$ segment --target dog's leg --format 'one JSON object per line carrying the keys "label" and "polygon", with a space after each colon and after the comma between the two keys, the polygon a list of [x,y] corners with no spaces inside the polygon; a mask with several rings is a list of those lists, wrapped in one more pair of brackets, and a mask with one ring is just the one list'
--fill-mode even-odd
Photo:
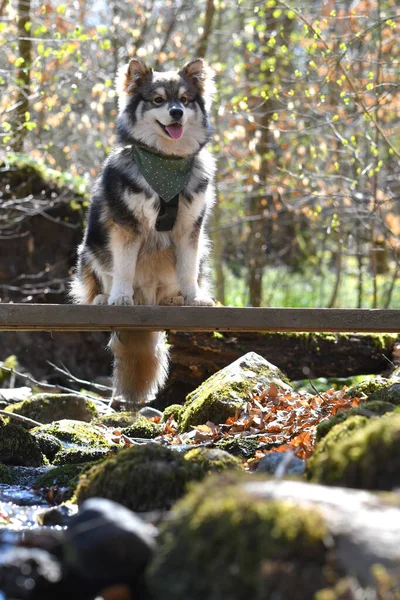
{"label": "dog's leg", "polygon": [[185,305],[200,306],[214,306],[214,302],[211,298],[204,294],[198,284],[200,255],[199,250],[199,236],[193,235],[193,231],[188,234],[184,233],[176,243],[176,250],[177,256],[176,269],[178,281],[180,286],[180,290],[183,296]]}
{"label": "dog's leg", "polygon": [[140,247],[140,239],[125,232],[122,228],[114,227],[110,234],[110,243],[113,259],[113,273],[112,284],[108,302],[109,305],[133,305],[133,288],[137,259]]}

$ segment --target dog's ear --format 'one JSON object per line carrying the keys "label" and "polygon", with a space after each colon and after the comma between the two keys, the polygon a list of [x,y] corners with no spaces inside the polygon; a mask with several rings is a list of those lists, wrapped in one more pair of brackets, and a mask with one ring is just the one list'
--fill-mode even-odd
{"label": "dog's ear", "polygon": [[190,81],[193,85],[199,89],[200,93],[204,93],[206,87],[206,83],[209,79],[213,80],[213,73],[202,58],[197,58],[185,64],[183,68],[179,71],[179,75],[184,78]]}
{"label": "dog's ear", "polygon": [[205,103],[205,107],[207,111],[210,109],[213,96],[216,90],[214,80],[214,72],[206,63],[202,58],[197,58],[187,63],[179,72],[180,76],[190,82],[195,86],[203,98]]}
{"label": "dog's ear", "polygon": [[127,66],[126,65],[119,70],[117,77],[116,87],[118,94],[132,94],[135,90],[143,85],[152,75],[152,69],[147,66],[140,58],[132,58]]}

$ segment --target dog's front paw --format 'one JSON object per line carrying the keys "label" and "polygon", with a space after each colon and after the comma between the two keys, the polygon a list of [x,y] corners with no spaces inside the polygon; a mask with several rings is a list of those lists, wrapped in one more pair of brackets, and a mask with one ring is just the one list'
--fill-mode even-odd
{"label": "dog's front paw", "polygon": [[197,295],[199,296],[191,297],[186,297],[185,300],[185,305],[190,306],[206,306],[210,307],[215,306],[215,304],[211,297],[203,296]]}
{"label": "dog's front paw", "polygon": [[92,303],[94,305],[107,305],[109,301],[109,296],[105,294],[100,294],[96,295]]}
{"label": "dog's front paw", "polygon": [[108,304],[110,305],[121,306],[132,306],[134,303],[133,298],[132,296],[124,295],[120,295],[118,296],[110,296],[108,300]]}

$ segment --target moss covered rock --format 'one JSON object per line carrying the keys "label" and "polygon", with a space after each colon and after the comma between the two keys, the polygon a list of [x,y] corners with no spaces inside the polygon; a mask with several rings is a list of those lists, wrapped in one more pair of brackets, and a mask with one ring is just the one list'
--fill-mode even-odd
{"label": "moss covered rock", "polygon": [[122,429],[121,432],[128,437],[137,438],[143,438],[152,439],[161,433],[161,425],[157,423],[151,421],[145,418],[146,417],[139,416],[135,422],[131,425],[127,427]]}
{"label": "moss covered rock", "polygon": [[213,453],[207,456],[204,452],[197,453],[192,451],[185,455],[156,444],[151,443],[141,446],[137,446],[124,450],[94,466],[82,474],[77,491],[77,499],[80,504],[88,498],[96,496],[105,497],[120,503],[134,511],[146,511],[169,508],[176,500],[182,496],[189,482],[202,479],[209,471],[225,468],[240,468],[232,457],[227,457],[225,453],[220,453],[218,457]]}
{"label": "moss covered rock", "polygon": [[340,485],[350,487],[374,490],[390,490],[400,486],[400,414],[393,414],[369,420],[360,416],[351,417],[343,423],[334,426],[328,434],[318,443],[314,454],[307,464],[308,476],[314,481],[330,485]]}
{"label": "moss covered rock", "polygon": [[172,600],[263,600],[267,598],[296,599],[312,598],[315,591],[323,587],[324,579],[322,573],[327,552],[324,541],[327,531],[323,518],[315,508],[304,509],[289,501],[268,501],[252,497],[240,485],[241,479],[222,476],[214,476],[195,486],[173,509],[173,518],[164,525],[159,542],[159,549],[149,573],[148,580],[155,599]]}
{"label": "moss covered rock", "polygon": [[92,425],[78,421],[64,419],[53,423],[42,425],[31,430],[32,434],[41,433],[47,433],[54,436],[61,441],[75,444],[81,446],[88,446],[93,448],[100,447],[108,448],[117,446],[107,440],[99,429]]}
{"label": "moss covered rock", "polygon": [[46,457],[50,462],[52,462],[57,453],[62,449],[62,445],[59,439],[52,435],[45,433],[36,433],[32,434],[38,445],[41,451]]}
{"label": "moss covered rock", "polygon": [[71,464],[60,466],[52,467],[45,473],[39,476],[35,485],[41,488],[49,488],[51,487],[66,488],[60,496],[60,501],[64,501],[70,499],[73,495],[75,490],[81,473],[87,466],[85,462],[80,464]]}
{"label": "moss covered rock", "polygon": [[127,427],[133,424],[136,418],[136,414],[132,411],[121,411],[102,415],[94,418],[93,421],[94,424],[102,424],[110,427],[114,427],[120,429]]}
{"label": "moss covered rock", "polygon": [[7,408],[7,411],[19,414],[44,424],[63,419],[69,419],[88,422],[97,415],[97,410],[93,401],[82,396],[74,394],[47,394],[37,394],[28,399],[12,405]]}
{"label": "moss covered rock", "polygon": [[187,431],[193,425],[205,424],[208,420],[217,423],[224,423],[229,416],[233,416],[238,409],[247,401],[250,393],[262,391],[273,382],[279,387],[287,390],[291,389],[282,372],[276,367],[254,352],[250,352],[223,369],[214,374],[195,390],[188,395],[180,413],[179,425],[181,431]]}
{"label": "moss covered rock", "polygon": [[21,426],[10,423],[5,425],[0,424],[0,462],[10,465],[28,466],[32,466],[36,467],[44,464],[44,458],[34,437]]}
{"label": "moss covered rock", "polygon": [[353,416],[359,415],[368,417],[379,416],[395,410],[395,405],[388,402],[380,401],[368,401],[359,405],[359,407],[346,411],[339,412],[333,417],[325,421],[323,421],[317,426],[316,437],[317,441],[323,438],[336,424],[344,422],[347,419]]}
{"label": "moss covered rock", "polygon": [[392,377],[388,379],[381,377],[376,377],[376,378],[364,381],[353,386],[346,392],[352,397],[359,397],[363,395],[367,396],[369,401],[380,401],[389,402],[396,405],[400,405],[400,378],[392,376]]}
{"label": "moss covered rock", "polygon": [[243,470],[243,468],[240,460],[222,449],[200,448],[195,448],[185,453],[184,458],[192,464],[197,465],[203,470],[204,474],[211,472],[219,472],[228,469]]}
{"label": "moss covered rock", "polygon": [[13,478],[12,473],[8,466],[2,463],[0,463],[0,484],[10,485],[13,481]]}
{"label": "moss covered rock", "polygon": [[53,461],[53,465],[58,466],[70,464],[77,464],[94,462],[107,457],[110,453],[109,448],[68,448],[59,451]]}
{"label": "moss covered rock", "polygon": [[166,422],[171,416],[174,416],[174,420],[178,423],[179,423],[181,413],[182,413],[183,406],[178,404],[174,404],[165,408],[161,420],[162,422]]}
{"label": "moss covered rock", "polygon": [[226,451],[235,456],[242,458],[251,458],[255,453],[258,447],[259,443],[256,438],[245,437],[240,435],[235,437],[229,437],[221,440],[216,443],[216,447]]}

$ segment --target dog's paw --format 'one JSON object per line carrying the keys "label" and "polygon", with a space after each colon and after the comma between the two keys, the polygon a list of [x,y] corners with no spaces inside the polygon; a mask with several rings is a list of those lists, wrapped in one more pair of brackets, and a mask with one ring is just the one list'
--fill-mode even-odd
{"label": "dog's paw", "polygon": [[92,303],[94,305],[107,305],[109,301],[109,296],[105,294],[100,294],[96,295]]}
{"label": "dog's paw", "polygon": [[111,296],[109,297],[108,302],[109,305],[120,306],[131,306],[134,304],[133,297],[131,296],[125,295],[121,295],[119,296],[114,296],[116,297]]}
{"label": "dog's paw", "polygon": [[185,300],[185,305],[190,306],[206,306],[211,307],[215,306],[215,304],[213,300],[209,297],[205,296],[198,296],[194,297],[186,297]]}

